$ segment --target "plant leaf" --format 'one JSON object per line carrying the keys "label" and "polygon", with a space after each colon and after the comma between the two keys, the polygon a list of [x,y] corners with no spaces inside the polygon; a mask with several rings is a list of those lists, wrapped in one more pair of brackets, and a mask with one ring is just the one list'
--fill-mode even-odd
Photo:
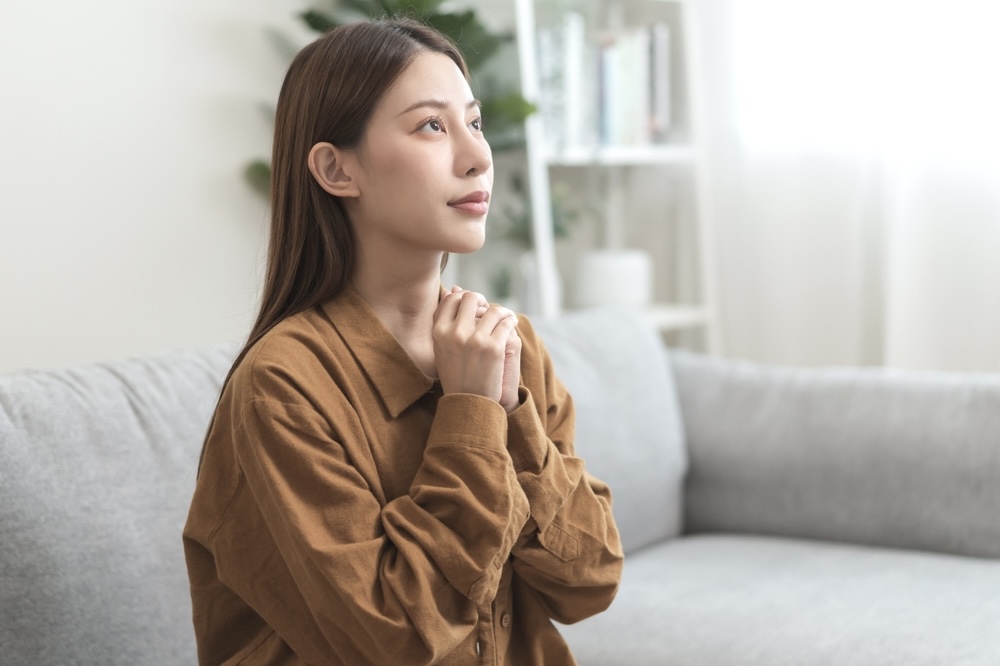
{"label": "plant leaf", "polygon": [[318,10],[311,9],[301,13],[299,15],[309,28],[318,33],[324,33],[340,25],[336,20],[327,14]]}
{"label": "plant leaf", "polygon": [[487,121],[492,123],[494,117],[501,117],[513,123],[523,123],[526,118],[537,111],[537,106],[528,101],[518,93],[510,93],[505,95],[490,97],[482,101],[483,116]]}
{"label": "plant leaf", "polygon": [[443,4],[444,0],[423,0],[421,4],[420,10],[423,16],[426,16],[437,13],[438,8]]}
{"label": "plant leaf", "polygon": [[442,13],[430,15],[425,19],[428,24],[447,35],[460,47],[470,70],[475,71],[483,63],[498,51],[503,42],[501,37],[490,32],[477,18],[474,10],[469,10],[459,13]]}
{"label": "plant leaf", "polygon": [[498,138],[488,137],[488,141],[493,154],[498,154],[504,152],[516,150],[521,150],[525,148],[525,139],[520,136],[510,136],[502,135]]}
{"label": "plant leaf", "polygon": [[436,13],[426,16],[425,20],[428,24],[457,42],[461,37],[465,26],[475,18],[474,12],[470,10],[460,13]]}
{"label": "plant leaf", "polygon": [[338,5],[343,5],[348,9],[365,16],[373,17],[383,12],[376,3],[371,0],[339,0]]}
{"label": "plant leaf", "polygon": [[384,0],[383,4],[391,11],[391,15],[413,15],[418,17],[422,20],[426,20],[427,16],[437,13],[438,8],[443,4],[444,0]]}
{"label": "plant leaf", "polygon": [[263,159],[259,159],[251,162],[244,168],[244,178],[253,190],[265,197],[269,196],[270,192],[270,186],[271,168],[269,162]]}
{"label": "plant leaf", "polygon": [[490,144],[494,152],[500,152],[523,148],[525,140],[524,131],[524,122],[525,118],[536,111],[536,107],[517,93],[508,93],[503,95],[484,97],[482,101],[483,116],[485,123],[485,131]]}
{"label": "plant leaf", "polygon": [[390,16],[394,14],[396,10],[393,6],[391,0],[373,0],[372,4],[376,7],[371,16],[377,17],[378,14],[384,14]]}

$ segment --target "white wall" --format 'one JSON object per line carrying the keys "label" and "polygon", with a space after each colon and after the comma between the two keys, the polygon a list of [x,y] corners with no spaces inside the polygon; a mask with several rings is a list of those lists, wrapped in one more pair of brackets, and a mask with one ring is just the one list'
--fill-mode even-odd
{"label": "white wall", "polygon": [[0,6],[0,372],[111,359],[243,338],[253,315],[265,242],[266,216],[265,203],[242,182],[241,171],[248,159],[268,154],[271,128],[259,105],[273,104],[287,63],[267,33],[274,28],[298,42],[309,37],[293,18],[304,3],[294,0],[174,0],[156,3],[110,0],[94,3],[54,0],[42,3],[5,0]]}

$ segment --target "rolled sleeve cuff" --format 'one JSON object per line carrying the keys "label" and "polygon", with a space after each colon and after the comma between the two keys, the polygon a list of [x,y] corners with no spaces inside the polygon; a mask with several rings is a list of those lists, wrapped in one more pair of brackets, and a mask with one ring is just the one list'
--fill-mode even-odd
{"label": "rolled sleeve cuff", "polygon": [[537,411],[530,391],[522,386],[519,390],[520,405],[507,416],[507,444],[516,472],[526,472],[537,474],[543,470],[549,442],[545,434],[545,430]]}
{"label": "rolled sleeve cuff", "polygon": [[479,395],[463,393],[454,393],[442,396],[438,402],[435,418],[428,439],[429,443],[473,445],[502,452],[507,438],[508,420],[506,412],[499,403]]}
{"label": "rolled sleeve cuff", "polygon": [[556,447],[548,438],[529,391],[521,387],[521,405],[507,416],[507,444],[519,482],[529,502],[531,518],[525,526],[525,531],[536,529],[544,531],[552,521],[579,480],[574,478]]}

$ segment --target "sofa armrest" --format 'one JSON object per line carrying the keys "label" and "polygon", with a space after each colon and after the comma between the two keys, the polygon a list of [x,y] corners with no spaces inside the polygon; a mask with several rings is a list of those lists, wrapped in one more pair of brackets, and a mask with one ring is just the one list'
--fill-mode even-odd
{"label": "sofa armrest", "polygon": [[1000,376],[905,372],[876,369],[797,369],[709,358],[683,351],[671,354],[685,426],[690,462],[685,494],[685,523],[688,531],[739,531],[814,538],[1000,558]]}

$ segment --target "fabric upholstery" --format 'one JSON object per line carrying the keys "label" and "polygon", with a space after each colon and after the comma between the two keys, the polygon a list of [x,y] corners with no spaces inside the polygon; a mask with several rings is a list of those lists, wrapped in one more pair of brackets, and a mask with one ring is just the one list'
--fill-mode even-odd
{"label": "fabric upholstery", "polygon": [[937,374],[866,369],[796,369],[710,358],[679,351],[671,356],[680,392],[691,464],[686,497],[686,518],[689,531],[733,531],[797,536],[988,557],[1000,557],[1000,376]]}
{"label": "fabric upholstery", "polygon": [[628,557],[618,598],[607,612],[561,630],[583,666],[767,666],[800,664],[814,666],[994,666],[1000,663],[1000,561],[773,537],[718,534],[690,536],[665,542],[634,553]]}
{"label": "fabric upholstery", "polygon": [[667,362],[667,352],[647,317],[637,309],[594,309],[565,315],[557,320],[536,319],[532,322],[549,350],[556,372],[573,396],[576,412],[576,450],[592,474],[609,484],[613,497],[613,510],[626,552],[681,533],[683,481],[687,465],[682,425],[675,387]]}
{"label": "fabric upholstery", "polygon": [[234,351],[226,346],[200,352],[179,352],[153,358],[50,371],[27,372],[0,377],[0,651],[0,661],[12,664],[190,664],[195,661],[189,590],[180,535],[194,483],[199,453],[211,410]]}

